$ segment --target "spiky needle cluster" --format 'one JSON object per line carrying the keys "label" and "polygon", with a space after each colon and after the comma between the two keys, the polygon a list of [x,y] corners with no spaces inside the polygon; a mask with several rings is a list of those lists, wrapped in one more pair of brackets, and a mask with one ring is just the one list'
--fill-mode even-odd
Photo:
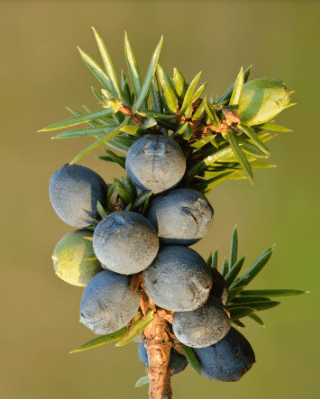
{"label": "spiky needle cluster", "polygon": [[[53,139],[77,138],[94,136],[97,140],[78,154],[70,163],[75,163],[94,150],[105,144],[114,149],[126,153],[137,139],[148,133],[170,135],[178,142],[186,155],[187,169],[182,186],[198,190],[206,195],[218,184],[229,179],[235,180],[248,178],[252,182],[254,169],[274,167],[274,165],[256,160],[266,158],[271,154],[264,143],[276,136],[273,132],[284,132],[290,130],[274,123],[270,120],[284,109],[291,106],[289,95],[293,93],[286,90],[283,83],[276,79],[256,80],[256,92],[260,95],[260,100],[255,99],[255,107],[260,108],[259,112],[263,117],[258,120],[247,113],[252,108],[254,113],[258,113],[252,105],[253,101],[247,104],[251,89],[246,90],[246,85],[251,69],[250,65],[245,71],[241,69],[235,81],[220,98],[211,96],[209,100],[200,98],[206,87],[207,81],[198,86],[201,75],[200,71],[188,85],[182,73],[175,68],[171,79],[158,62],[163,42],[162,37],[152,56],[147,73],[143,82],[132,46],[126,33],[125,36],[125,55],[132,86],[132,90],[123,71],[121,73],[121,85],[118,79],[109,52],[97,31],[93,28],[95,36],[104,64],[105,70],[86,53],[79,48],[82,59],[103,87],[101,94],[92,87],[92,92],[104,109],[93,112],[85,106],[86,114],[68,108],[76,117],[51,125],[39,131],[50,131],[74,126],[87,121],[91,127],[66,131],[53,137]],[[124,167],[125,157],[120,157],[107,148],[106,155],[97,158],[108,161],[115,162]],[[152,94],[153,104],[148,106],[150,94]],[[246,97],[241,96],[245,90]],[[274,100],[269,94],[274,94]]]}

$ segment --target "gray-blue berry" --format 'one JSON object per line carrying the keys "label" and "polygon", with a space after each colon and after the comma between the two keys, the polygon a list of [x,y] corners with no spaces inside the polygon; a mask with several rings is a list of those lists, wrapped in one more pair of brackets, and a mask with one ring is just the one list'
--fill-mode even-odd
{"label": "gray-blue berry", "polygon": [[182,150],[176,141],[172,138],[161,135],[147,134],[136,141],[131,147],[127,154],[125,165],[128,177],[135,186],[144,191],[151,190],[155,194],[163,192],[177,185],[182,179],[186,170],[186,159]]}
{"label": "gray-blue berry", "polygon": [[204,348],[197,348],[193,349],[199,361],[202,375],[208,379],[229,382],[233,382],[237,381],[252,367],[256,360],[254,352],[250,344],[244,336],[239,331],[232,327],[231,327],[227,335],[221,340],[215,344]]}
{"label": "gray-blue berry", "polygon": [[160,247],[158,254],[152,264],[143,271],[143,283],[146,293],[155,304],[167,310],[181,312],[194,310],[201,306],[207,301],[212,284],[212,277],[209,269],[204,259],[195,251],[187,246],[177,245],[171,245]]}
{"label": "gray-blue berry", "polygon": [[104,270],[93,277],[84,290],[80,306],[80,321],[87,327],[97,334],[107,334],[115,332],[127,325],[133,318],[139,309],[140,301],[140,295],[139,291],[133,293],[130,286],[131,280],[129,276],[120,275],[109,270]]}
{"label": "gray-blue berry", "polygon": [[[170,365],[168,366],[173,368],[171,375],[174,375],[179,373],[184,370],[187,366],[188,365],[188,361],[185,356],[184,356],[179,353],[173,348],[172,348],[170,356],[169,364]],[[148,356],[146,347],[144,346],[144,342],[141,342],[138,348],[138,351],[139,357],[143,365],[146,366],[146,365],[148,361]]]}
{"label": "gray-blue berry", "polygon": [[148,213],[148,219],[157,230],[160,242],[162,244],[192,245],[199,241],[206,233],[211,225],[214,211],[207,199],[203,194],[195,190],[186,188],[178,188],[157,196],[151,201]]}
{"label": "gray-blue berry", "polygon": [[86,167],[75,164],[65,164],[54,173],[50,180],[49,189],[49,194],[52,205],[58,216],[66,223],[75,227],[84,227],[96,223],[93,219],[101,219],[97,209],[97,200],[105,207],[107,207],[107,198],[108,186],[102,178],[94,171]]}
{"label": "gray-blue berry", "polygon": [[150,222],[141,214],[131,211],[118,211],[109,215],[97,224],[93,237],[93,248],[96,255],[102,266],[117,273],[127,275],[135,274],[143,270],[149,266],[155,258],[159,249],[159,239],[156,231]]}
{"label": "gray-blue berry", "polygon": [[201,348],[209,346],[218,342],[227,334],[231,326],[231,321],[220,300],[213,298],[215,299],[210,299],[201,307],[190,312],[177,312],[174,314],[172,326],[174,333],[179,341],[190,347],[197,348]]}

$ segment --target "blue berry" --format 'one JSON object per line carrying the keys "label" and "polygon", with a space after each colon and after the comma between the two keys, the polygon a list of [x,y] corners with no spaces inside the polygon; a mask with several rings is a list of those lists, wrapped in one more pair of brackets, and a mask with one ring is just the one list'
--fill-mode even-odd
{"label": "blue berry", "polygon": [[54,173],[50,180],[49,189],[49,194],[52,205],[58,216],[66,223],[75,227],[85,227],[96,223],[93,219],[101,219],[97,209],[97,200],[105,207],[107,207],[107,198],[108,186],[100,176],[92,170],[83,166],[75,164],[65,164]]}
{"label": "blue berry", "polygon": [[143,271],[143,285],[147,294],[154,303],[160,307],[172,311],[192,311],[203,305],[207,301],[212,284],[212,277],[209,269],[204,259],[195,251],[188,247],[180,245],[171,245],[160,247],[158,254],[152,264]]}
{"label": "blue berry", "polygon": [[140,301],[140,294],[137,290],[134,294],[130,288],[131,279],[129,276],[120,275],[109,270],[104,270],[93,277],[84,290],[80,306],[80,321],[87,327],[97,334],[107,334],[115,332],[127,325],[133,318],[139,309]]}
{"label": "blue berry", "polygon": [[188,346],[195,348],[201,348],[209,346],[218,342],[227,334],[231,326],[231,321],[224,308],[220,300],[213,298],[215,299],[210,299],[201,307],[195,310],[188,312],[177,312],[174,314],[172,326],[174,333],[179,341]]}
{"label": "blue berry", "polygon": [[132,145],[127,154],[125,165],[128,177],[134,185],[143,191],[152,190],[153,194],[158,194],[174,187],[181,181],[186,170],[186,159],[182,150],[176,141],[168,136],[148,134],[140,138]]}
{"label": "blue berry", "polygon": [[149,221],[141,214],[131,211],[118,211],[109,215],[97,224],[93,237],[93,248],[96,255],[102,266],[117,273],[127,275],[135,274],[143,270],[149,266],[157,255],[159,247],[159,239],[156,231]]}
{"label": "blue berry", "polygon": [[255,354],[250,344],[246,339],[239,331],[232,327],[231,327],[227,335],[221,340],[215,344],[204,348],[194,348],[194,351],[199,361],[202,375],[211,380],[215,380],[229,382],[234,382],[239,380],[252,366],[255,362]]}
{"label": "blue berry", "polygon": [[213,209],[205,196],[201,193],[195,190],[186,188],[172,189],[167,193],[156,196],[151,202],[148,213],[148,219],[158,232],[160,244],[167,244],[192,245],[199,241],[206,233],[211,225],[213,216]]}

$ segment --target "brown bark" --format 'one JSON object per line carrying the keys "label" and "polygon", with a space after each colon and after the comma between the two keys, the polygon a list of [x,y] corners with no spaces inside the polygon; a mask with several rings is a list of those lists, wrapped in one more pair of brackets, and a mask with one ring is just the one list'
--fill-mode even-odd
{"label": "brown bark", "polygon": [[149,298],[144,289],[142,278],[142,272],[132,275],[131,284],[131,288],[134,293],[139,287],[140,293],[140,312],[145,316],[149,310],[154,310],[154,320],[146,327],[141,335],[148,354],[148,374],[150,382],[149,385],[149,399],[172,399],[172,392],[170,382],[170,378],[173,370],[169,365],[172,347],[174,347],[179,353],[184,354],[180,343],[175,336],[172,330],[172,325],[174,312],[163,309],[155,305],[153,301]]}
{"label": "brown bark", "polygon": [[173,344],[173,338],[169,335],[168,322],[164,317],[166,312],[164,309],[158,309],[156,313],[153,322],[148,325],[144,330],[145,340],[145,346],[148,352],[148,361],[149,365],[148,369],[149,383],[149,399],[172,399],[172,391],[170,381],[171,374],[173,370],[169,366],[171,351]]}

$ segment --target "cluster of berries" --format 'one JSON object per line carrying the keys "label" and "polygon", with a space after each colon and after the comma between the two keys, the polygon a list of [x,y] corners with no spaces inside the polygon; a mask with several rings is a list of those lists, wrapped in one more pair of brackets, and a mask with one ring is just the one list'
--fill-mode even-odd
{"label": "cluster of berries", "polygon": [[[138,139],[128,151],[125,166],[129,181],[141,192],[151,190],[153,195],[146,216],[132,210],[115,210],[103,218],[98,208],[109,209],[107,200],[109,187],[96,172],[83,166],[66,164],[56,171],[50,180],[49,195],[54,209],[61,219],[78,230],[68,233],[57,245],[52,256],[57,275],[70,284],[85,287],[80,306],[80,321],[97,334],[109,334],[118,331],[132,321],[139,309],[141,300],[139,291],[132,292],[131,284],[132,276],[142,272],[143,289],[157,307],[173,312],[172,330],[178,341],[187,346],[192,347],[199,361],[202,375],[210,379],[222,381],[237,381],[255,363],[255,356],[251,346],[244,336],[232,327],[228,309],[228,290],[225,280],[217,270],[209,267],[204,259],[189,246],[199,241],[207,232],[212,222],[214,212],[206,197],[196,190],[187,188],[176,188],[182,180],[186,170],[186,158],[178,143],[171,137],[159,134],[147,134]],[[170,364],[173,374],[180,372],[189,364],[187,358],[173,349],[171,353]],[[143,364],[147,365],[147,348],[138,336],[139,348],[138,353]]]}

